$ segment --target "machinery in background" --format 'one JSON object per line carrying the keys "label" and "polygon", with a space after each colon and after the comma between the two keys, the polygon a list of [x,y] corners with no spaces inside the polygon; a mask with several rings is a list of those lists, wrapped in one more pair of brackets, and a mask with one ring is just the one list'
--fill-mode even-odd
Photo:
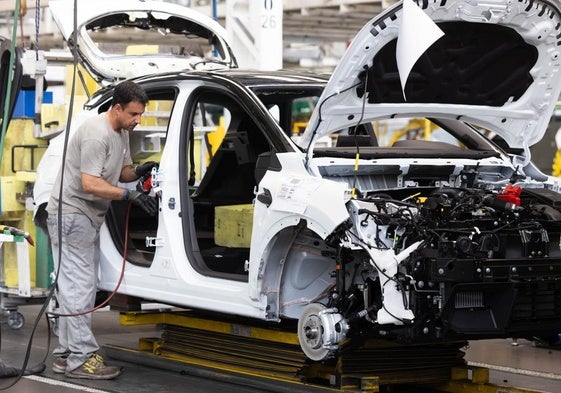
{"label": "machinery in background", "polygon": [[[2,134],[0,150],[0,221],[9,233],[3,233],[4,242],[0,256],[0,308],[9,314],[8,324],[12,329],[20,328],[24,323],[22,315],[17,310],[18,306],[45,297],[50,285],[50,273],[53,267],[46,234],[36,230],[33,220],[34,205],[32,193],[36,167],[48,145],[42,137],[41,110],[43,97],[49,98],[49,93],[43,93],[46,62],[41,51],[27,51],[21,48],[12,49],[11,41],[2,38],[2,61],[0,68],[3,82],[0,87],[2,99]],[[38,239],[34,247],[29,249],[24,237]]]}
{"label": "machinery in background", "polygon": [[16,255],[18,278],[18,284],[17,289],[13,289],[6,287],[0,288],[0,292],[2,295],[2,309],[7,312],[9,316],[8,321],[8,326],[13,329],[18,329],[22,327],[24,323],[24,315],[17,311],[17,302],[10,301],[10,298],[19,297],[28,298],[33,295],[30,284],[31,282],[30,276],[29,251],[28,245],[34,245],[34,241],[30,234],[16,228],[0,225],[0,250],[2,249],[2,245],[11,243],[15,244],[16,250]]}

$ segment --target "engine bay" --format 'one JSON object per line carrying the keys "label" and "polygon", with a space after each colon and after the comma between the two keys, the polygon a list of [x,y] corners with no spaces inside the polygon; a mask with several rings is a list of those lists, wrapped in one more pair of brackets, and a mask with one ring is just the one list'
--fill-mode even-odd
{"label": "engine bay", "polygon": [[476,338],[523,337],[551,334],[559,324],[561,312],[561,195],[532,181],[517,183],[492,182],[476,170],[469,170],[458,175],[458,185],[420,186],[359,193],[347,203],[350,219],[327,239],[336,260],[335,286],[324,309],[313,304],[307,307],[300,322],[302,333],[300,339],[307,356],[317,360],[329,356],[342,348],[338,345],[348,338],[360,340],[371,335],[407,342]]}

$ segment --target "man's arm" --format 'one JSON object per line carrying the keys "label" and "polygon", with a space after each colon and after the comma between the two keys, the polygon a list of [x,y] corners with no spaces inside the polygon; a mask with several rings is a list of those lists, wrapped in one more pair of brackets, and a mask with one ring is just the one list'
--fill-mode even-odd
{"label": "man's arm", "polygon": [[127,165],[123,166],[120,176],[119,180],[122,182],[130,182],[138,179],[142,176],[144,176],[151,173],[151,172],[154,167],[158,168],[159,164],[154,161],[149,161],[134,167],[131,165]]}
{"label": "man's arm", "polygon": [[158,212],[156,199],[138,191],[134,190],[128,190],[121,188],[112,185],[102,178],[83,173],[82,173],[81,178],[84,191],[95,195],[102,198],[113,200],[128,200],[133,204],[143,209],[147,213],[152,216],[155,216]]}
{"label": "man's arm", "polygon": [[[84,173],[82,173],[81,176],[82,186],[84,191],[105,199],[114,200],[119,200],[123,199],[123,196],[126,189],[118,187],[112,185],[102,178],[94,176]],[[134,181],[137,177],[134,173],[134,169],[130,169],[135,177],[129,181]]]}
{"label": "man's arm", "polygon": [[122,169],[120,176],[119,181],[124,182],[131,182],[136,180],[140,177],[136,174],[135,169],[132,165],[124,165]]}

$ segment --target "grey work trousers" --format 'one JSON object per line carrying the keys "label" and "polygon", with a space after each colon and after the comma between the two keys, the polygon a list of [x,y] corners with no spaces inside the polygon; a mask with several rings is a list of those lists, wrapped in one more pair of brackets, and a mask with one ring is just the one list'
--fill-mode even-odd
{"label": "grey work trousers", "polygon": [[[58,278],[58,292],[57,297],[59,305],[58,313],[65,314],[79,313],[94,307],[97,284],[97,277],[99,262],[99,229],[95,227],[87,216],[77,213],[62,214],[62,242],[60,264],[59,262],[58,220],[56,215],[49,214],[47,221],[52,247],[55,269],[59,269]],[[94,353],[100,349],[91,329],[91,313],[83,315],[68,317],[59,317],[59,345],[53,352],[55,356],[68,354],[67,363],[67,371],[71,371],[79,367]]]}

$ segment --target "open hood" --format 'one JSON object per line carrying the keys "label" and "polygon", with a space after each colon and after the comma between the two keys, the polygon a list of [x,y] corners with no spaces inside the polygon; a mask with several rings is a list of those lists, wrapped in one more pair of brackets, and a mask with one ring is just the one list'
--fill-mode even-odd
{"label": "open hood", "polygon": [[[79,60],[92,74],[99,81],[115,81],[160,72],[189,69],[236,67],[236,63],[226,39],[226,32],[216,21],[198,12],[182,6],[165,2],[130,0],[97,0],[88,2],[78,1],[77,20],[77,54]],[[74,29],[74,0],[50,0],[49,6],[54,19],[64,38],[71,48]]]}
{"label": "open hood", "polygon": [[[402,93],[396,57],[396,49],[404,8],[401,1],[366,24],[352,42],[333,74],[316,107],[300,144],[312,156],[314,144],[320,137],[362,123],[388,117],[413,116],[456,118],[498,133],[510,146],[528,148],[543,137],[561,89],[561,63],[560,59],[561,29],[560,3],[537,0],[446,0],[419,2],[415,10],[425,13],[444,33],[415,61]],[[416,30],[417,37],[425,32]]]}

